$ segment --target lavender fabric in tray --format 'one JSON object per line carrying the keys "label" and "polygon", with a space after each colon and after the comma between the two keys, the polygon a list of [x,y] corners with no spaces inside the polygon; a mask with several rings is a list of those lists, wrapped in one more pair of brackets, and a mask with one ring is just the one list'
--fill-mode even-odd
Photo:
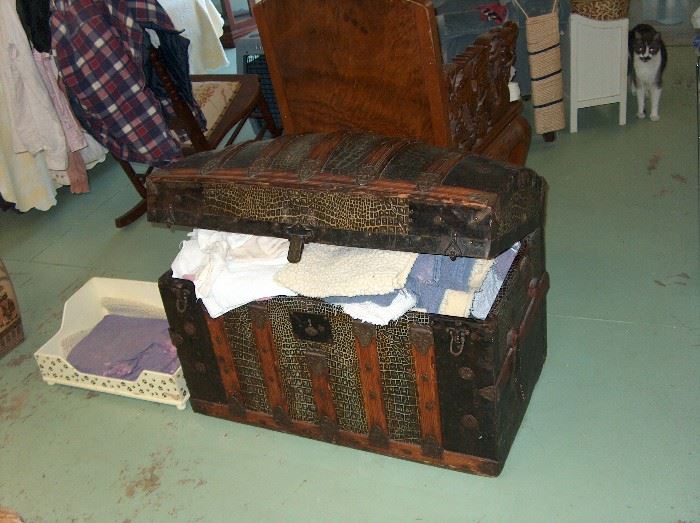
{"label": "lavender fabric in tray", "polygon": [[175,348],[172,344],[169,336],[167,320],[161,319],[131,317],[120,315],[106,315],[71,351],[68,356],[68,362],[81,372],[107,377],[135,381],[144,370],[173,374],[180,365]]}

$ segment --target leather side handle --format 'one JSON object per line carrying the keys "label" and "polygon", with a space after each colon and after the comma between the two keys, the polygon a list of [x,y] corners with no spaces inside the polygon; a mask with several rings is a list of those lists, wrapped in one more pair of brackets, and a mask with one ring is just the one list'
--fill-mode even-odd
{"label": "leather side handle", "polygon": [[517,383],[519,378],[517,370],[519,367],[518,355],[519,341],[527,335],[536,315],[540,308],[541,302],[549,288],[549,277],[547,272],[545,271],[540,278],[533,278],[530,283],[528,290],[528,295],[530,298],[525,314],[518,328],[511,329],[508,333],[507,342],[509,348],[498,376],[495,385],[496,390],[500,391],[503,385],[512,378]]}

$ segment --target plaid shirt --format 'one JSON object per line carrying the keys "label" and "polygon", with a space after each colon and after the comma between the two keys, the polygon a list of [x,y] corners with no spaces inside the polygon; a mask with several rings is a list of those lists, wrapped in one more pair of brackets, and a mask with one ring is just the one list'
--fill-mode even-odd
{"label": "plaid shirt", "polygon": [[175,31],[169,17],[155,0],[51,0],[51,24],[53,49],[66,87],[80,107],[77,115],[88,131],[118,158],[150,165],[161,165],[182,156],[180,145],[168,128],[161,105],[151,90],[147,88],[143,67],[144,42],[148,41],[141,23],[166,30]]}

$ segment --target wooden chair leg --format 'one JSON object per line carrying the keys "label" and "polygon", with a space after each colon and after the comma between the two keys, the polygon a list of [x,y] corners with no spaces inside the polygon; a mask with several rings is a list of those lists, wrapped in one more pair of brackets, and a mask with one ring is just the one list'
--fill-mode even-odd
{"label": "wooden chair leg", "polygon": [[237,124],[233,132],[230,137],[227,141],[225,145],[228,146],[234,143],[235,140],[240,133],[245,123],[251,114],[249,113],[243,117]]}
{"label": "wooden chair leg", "polygon": [[258,99],[257,107],[260,111],[262,115],[263,119],[265,123],[265,127],[263,130],[263,134],[265,129],[269,130],[272,136],[276,137],[281,135],[281,130],[277,127],[267,104],[261,93]]}
{"label": "wooden chair leg", "polygon": [[129,225],[138,219],[146,213],[147,209],[147,203],[145,199],[141,199],[139,203],[138,203],[128,211],[115,219],[115,226],[118,228],[122,228]]}
{"label": "wooden chair leg", "polygon": [[147,192],[143,179],[153,171],[153,167],[148,168],[143,175],[137,174],[129,162],[115,158],[125,172],[128,178],[142,199],[133,207],[128,211],[115,219],[115,227],[122,228],[131,224],[146,213],[147,207],[146,198]]}

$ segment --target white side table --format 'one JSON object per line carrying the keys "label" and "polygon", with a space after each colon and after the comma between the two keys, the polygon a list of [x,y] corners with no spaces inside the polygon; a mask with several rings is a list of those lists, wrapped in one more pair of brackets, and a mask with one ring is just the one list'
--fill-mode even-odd
{"label": "white side table", "polygon": [[627,18],[609,21],[598,21],[572,13],[570,20],[571,55],[570,68],[570,133],[577,132],[577,111],[582,108],[619,102],[619,125],[626,125],[627,83],[628,43],[628,27],[629,23]]}

